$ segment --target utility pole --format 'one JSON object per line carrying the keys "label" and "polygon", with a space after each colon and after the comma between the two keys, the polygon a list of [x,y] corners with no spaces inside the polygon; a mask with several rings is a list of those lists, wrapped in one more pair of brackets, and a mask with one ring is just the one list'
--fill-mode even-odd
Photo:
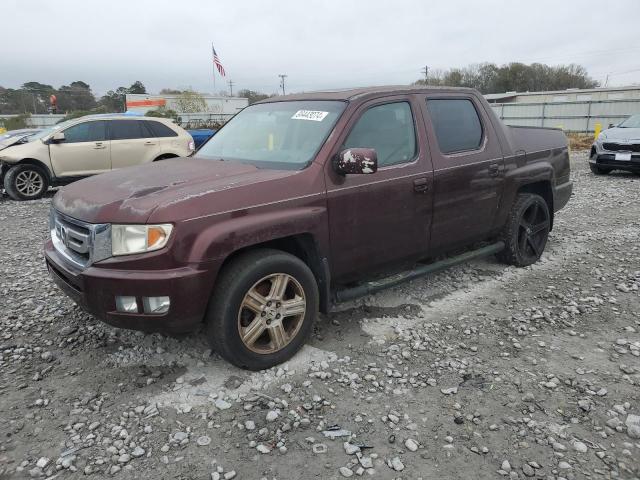
{"label": "utility pole", "polygon": [[281,86],[283,95],[286,95],[285,90],[285,78],[288,76],[284,74],[280,74],[277,76],[279,76],[281,80],[280,85]]}
{"label": "utility pole", "polygon": [[429,66],[425,65],[424,70],[421,72],[424,73],[425,79],[425,86],[428,82],[428,67]]}
{"label": "utility pole", "polygon": [[230,89],[230,95],[232,98],[233,94],[233,88],[234,82],[231,80],[228,81],[228,82]]}

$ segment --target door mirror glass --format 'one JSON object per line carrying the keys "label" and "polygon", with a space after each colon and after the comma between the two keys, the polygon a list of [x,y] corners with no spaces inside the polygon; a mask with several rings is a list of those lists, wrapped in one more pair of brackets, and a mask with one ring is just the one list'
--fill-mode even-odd
{"label": "door mirror glass", "polygon": [[54,143],[60,143],[65,141],[65,133],[63,132],[57,132],[51,137],[51,141]]}
{"label": "door mirror glass", "polygon": [[377,154],[375,150],[370,148],[350,148],[342,151],[338,154],[334,160],[334,168],[336,172],[342,175],[351,174],[372,174],[376,172],[378,167]]}

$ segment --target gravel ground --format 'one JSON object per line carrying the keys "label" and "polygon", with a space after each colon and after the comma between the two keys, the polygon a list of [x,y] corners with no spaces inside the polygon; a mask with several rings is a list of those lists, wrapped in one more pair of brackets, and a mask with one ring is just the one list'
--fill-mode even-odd
{"label": "gravel ground", "polygon": [[83,313],[48,280],[40,247],[46,237],[50,198],[20,204],[4,199],[0,205],[2,260],[0,270],[0,478],[51,478],[106,477],[160,479],[304,479],[357,477],[418,479],[517,478],[639,478],[640,466],[640,177],[620,172],[599,178],[588,172],[585,153],[573,155],[575,195],[556,220],[547,250],[539,264],[523,269],[502,266],[490,257],[342,306],[339,312],[320,318],[312,341],[288,365],[255,374],[233,368],[209,351],[201,333],[177,339],[114,329]]}

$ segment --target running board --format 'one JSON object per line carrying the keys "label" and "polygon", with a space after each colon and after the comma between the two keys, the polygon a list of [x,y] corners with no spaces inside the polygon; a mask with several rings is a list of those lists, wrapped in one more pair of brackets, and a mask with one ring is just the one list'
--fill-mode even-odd
{"label": "running board", "polygon": [[377,280],[365,282],[356,286],[339,290],[335,292],[334,298],[337,303],[343,302],[368,295],[415,279],[474,259],[495,254],[503,250],[505,246],[504,242],[500,241],[493,244],[452,257],[447,258],[433,263],[419,266],[413,269],[396,274]]}

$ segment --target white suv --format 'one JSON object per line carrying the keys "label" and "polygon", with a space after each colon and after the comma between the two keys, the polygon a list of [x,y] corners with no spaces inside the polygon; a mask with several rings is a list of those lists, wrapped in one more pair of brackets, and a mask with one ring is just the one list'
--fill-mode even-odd
{"label": "white suv", "polygon": [[194,142],[189,133],[168,119],[151,117],[138,117],[123,115],[94,115],[66,121],[30,137],[25,142],[6,148],[0,152],[1,174],[4,178],[4,188],[13,200],[27,200],[39,198],[46,192],[49,186],[63,185],[82,178],[116,169],[173,157],[185,157],[194,152]]}

